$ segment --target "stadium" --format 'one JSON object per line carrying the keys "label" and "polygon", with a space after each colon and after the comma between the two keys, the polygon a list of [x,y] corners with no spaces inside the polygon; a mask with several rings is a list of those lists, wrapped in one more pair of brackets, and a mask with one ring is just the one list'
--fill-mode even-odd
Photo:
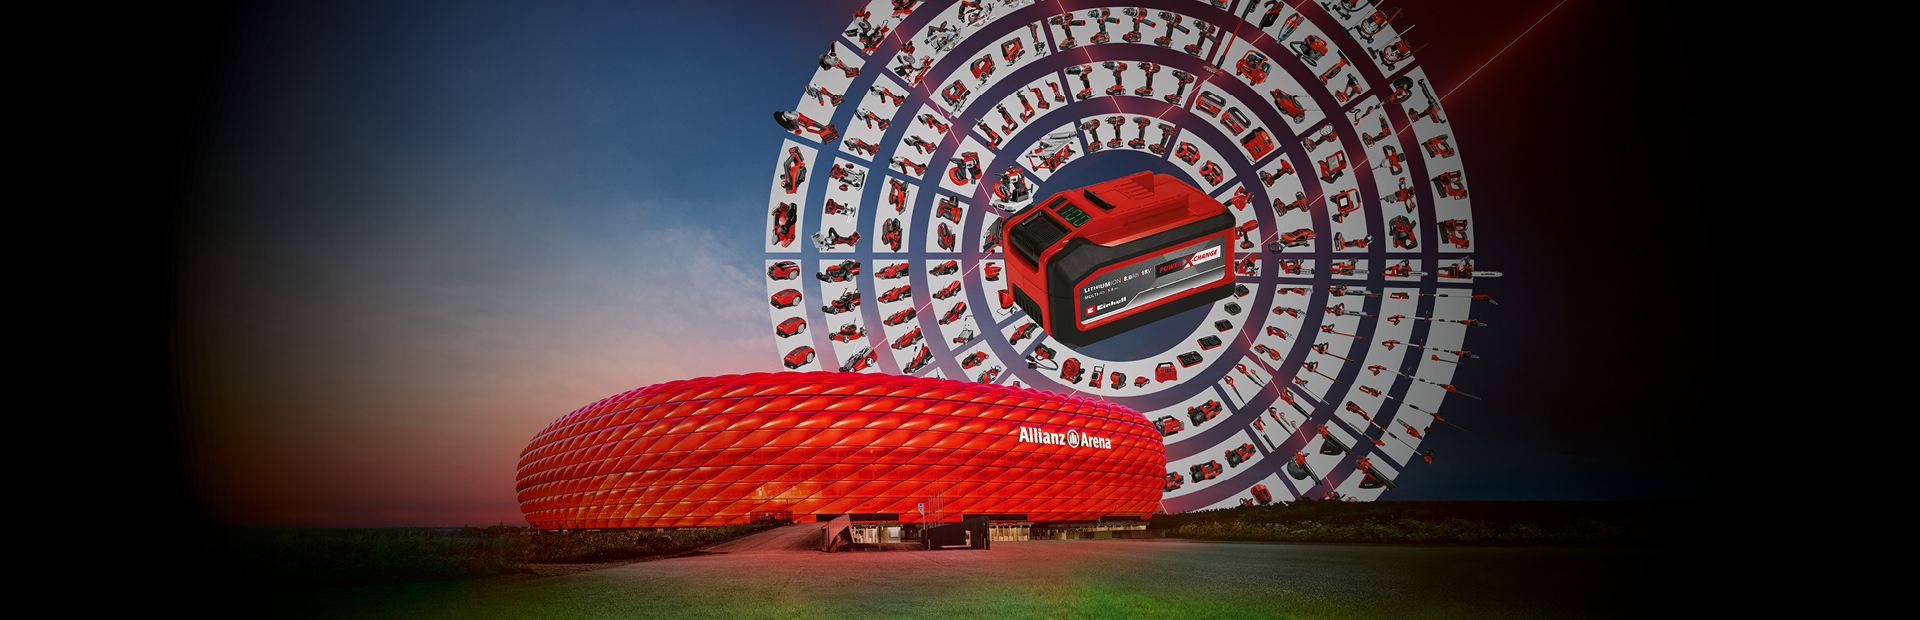
{"label": "stadium", "polygon": [[[810,372],[720,376],[657,384],[607,398],[559,418],[540,431],[522,451],[517,474],[518,500],[529,524],[539,530],[717,526],[768,519],[827,521],[845,515],[855,521],[903,526],[909,534],[928,525],[984,516],[1000,524],[1096,524],[1101,522],[1142,522],[1159,508],[1167,464],[1161,435],[1139,413],[1117,404],[1017,387],[884,374]],[[903,528],[883,528],[889,539]]]}

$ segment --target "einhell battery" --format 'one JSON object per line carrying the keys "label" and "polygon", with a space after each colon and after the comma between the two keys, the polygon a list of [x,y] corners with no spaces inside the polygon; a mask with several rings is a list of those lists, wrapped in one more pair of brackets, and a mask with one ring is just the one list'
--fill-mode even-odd
{"label": "einhell battery", "polygon": [[1236,221],[1223,204],[1170,175],[1143,172],[1056,195],[1006,220],[1007,275],[1017,304],[1056,339],[1070,346],[1083,346],[1230,296],[1235,275],[1228,267],[1234,259],[1231,237]]}

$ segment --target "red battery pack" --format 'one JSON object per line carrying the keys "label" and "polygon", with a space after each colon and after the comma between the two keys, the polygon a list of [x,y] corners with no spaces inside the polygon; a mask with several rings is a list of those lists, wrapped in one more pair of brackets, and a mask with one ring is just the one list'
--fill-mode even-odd
{"label": "red battery pack", "polygon": [[1058,342],[1081,347],[1230,296],[1235,274],[1228,267],[1234,260],[1232,234],[1236,223],[1226,206],[1173,176],[1141,173],[1054,195],[1005,221],[1006,272],[1017,304]]}

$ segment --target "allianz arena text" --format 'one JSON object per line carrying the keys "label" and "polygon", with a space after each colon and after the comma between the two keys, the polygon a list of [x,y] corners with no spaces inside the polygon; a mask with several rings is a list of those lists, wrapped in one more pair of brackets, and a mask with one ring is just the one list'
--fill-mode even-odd
{"label": "allianz arena text", "polygon": [[[645,387],[604,399],[555,420],[528,442],[518,465],[517,492],[527,522],[538,529],[692,527],[743,523],[770,512],[795,516],[892,512],[903,524],[959,520],[963,514],[1017,514],[1037,523],[1147,518],[1159,508],[1167,468],[1162,436],[1138,411],[1104,401],[1016,387],[897,375],[811,372],[734,375],[684,380]],[[938,513],[923,513],[924,506],[937,498]]]}

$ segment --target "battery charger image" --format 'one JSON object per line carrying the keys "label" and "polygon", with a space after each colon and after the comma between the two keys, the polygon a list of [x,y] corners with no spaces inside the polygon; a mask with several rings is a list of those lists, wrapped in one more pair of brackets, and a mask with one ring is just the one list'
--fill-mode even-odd
{"label": "battery charger image", "polygon": [[1224,204],[1170,175],[1140,172],[1128,176],[1056,194],[1007,219],[1004,228],[1007,253],[1006,270],[1016,303],[1055,340],[1076,347],[1088,345],[1232,295],[1234,250],[1230,238],[1237,223]]}

